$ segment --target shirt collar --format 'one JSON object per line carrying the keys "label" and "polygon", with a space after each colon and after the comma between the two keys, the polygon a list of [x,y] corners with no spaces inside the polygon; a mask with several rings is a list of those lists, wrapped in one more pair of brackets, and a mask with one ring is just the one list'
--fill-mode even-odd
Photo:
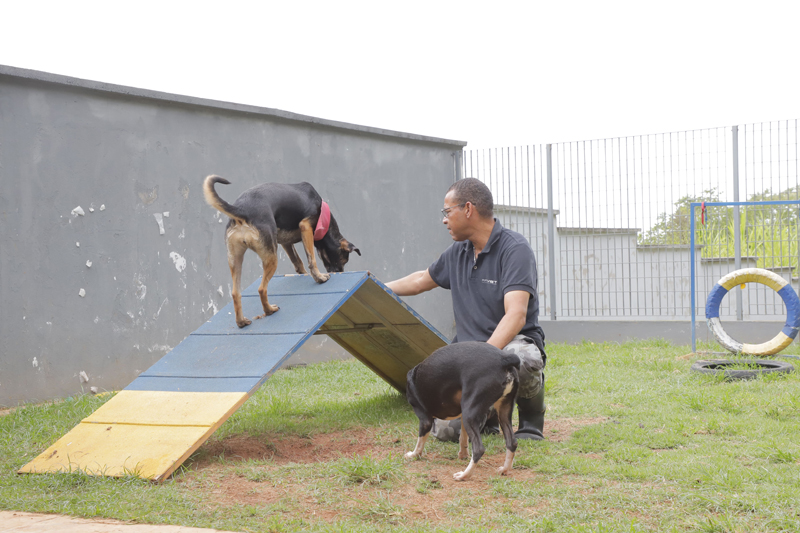
{"label": "shirt collar", "polygon": [[[491,250],[491,246],[500,238],[500,234],[502,233],[503,227],[499,221],[494,217],[494,225],[489,238],[486,244],[483,249],[479,255],[487,253]],[[467,240],[465,242],[465,251],[470,251],[474,256],[474,246],[471,241]]]}

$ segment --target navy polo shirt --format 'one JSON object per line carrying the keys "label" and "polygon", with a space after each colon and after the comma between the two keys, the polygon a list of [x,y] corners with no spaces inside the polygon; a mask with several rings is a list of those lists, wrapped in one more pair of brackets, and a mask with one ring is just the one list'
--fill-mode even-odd
{"label": "navy polo shirt", "polygon": [[522,290],[530,293],[526,322],[519,334],[531,337],[544,355],[544,333],[538,323],[539,304],[537,290],[537,269],[534,254],[527,240],[517,232],[505,228],[496,220],[487,244],[475,259],[473,244],[468,240],[453,243],[428,269],[431,277],[436,284],[451,291],[456,327],[456,336],[452,342],[475,341],[487,341],[505,314],[504,295],[511,291]]}

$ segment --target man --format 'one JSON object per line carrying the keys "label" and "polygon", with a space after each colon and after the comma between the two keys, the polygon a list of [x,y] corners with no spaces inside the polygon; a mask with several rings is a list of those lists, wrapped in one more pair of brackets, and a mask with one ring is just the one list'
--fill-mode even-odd
{"label": "man", "polygon": [[[490,189],[477,179],[467,178],[456,182],[448,190],[444,199],[443,222],[455,242],[428,268],[386,284],[392,291],[401,296],[415,295],[440,287],[451,290],[456,327],[456,335],[453,341],[482,341],[517,354],[521,359],[519,392],[517,402],[520,423],[516,438],[541,440],[545,413],[542,369],[545,365],[544,334],[538,323],[539,308],[535,257],[529,244],[520,234],[502,227],[493,215],[493,199]],[[432,433],[441,440],[459,440],[460,420],[450,422],[436,421]],[[485,431],[500,432],[491,419]]]}

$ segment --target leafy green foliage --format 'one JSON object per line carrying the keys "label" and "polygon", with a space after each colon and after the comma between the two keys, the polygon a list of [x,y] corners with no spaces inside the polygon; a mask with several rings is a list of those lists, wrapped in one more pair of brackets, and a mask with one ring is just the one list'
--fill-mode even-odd
{"label": "leafy green foliage", "polygon": [[[759,268],[798,267],[798,228],[800,210],[797,205],[770,205],[765,206],[707,206],[705,216],[699,208],[695,208],[695,243],[703,246],[701,254],[703,258],[727,258],[735,256],[736,220],[738,215],[739,238],[742,257],[754,257]],[[651,229],[639,236],[639,245],[690,245],[690,203],[719,202],[719,193],[714,189],[709,189],[699,195],[682,197],[675,204],[671,214],[663,213],[658,215],[657,222]],[[750,196],[747,201],[780,201],[800,199],[800,185],[777,193],[768,190]]]}

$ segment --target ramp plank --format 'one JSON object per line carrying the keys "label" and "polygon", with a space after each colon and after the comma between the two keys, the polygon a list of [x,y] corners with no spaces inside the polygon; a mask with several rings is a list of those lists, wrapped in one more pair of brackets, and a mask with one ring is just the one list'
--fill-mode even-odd
{"label": "ramp plank", "polygon": [[133,425],[80,423],[38,457],[20,469],[19,473],[72,473],[81,472],[91,475],[118,477],[132,475],[157,481],[165,478],[170,474],[218,428],[212,427],[139,426]]}
{"label": "ramp plank", "polygon": [[282,335],[210,335],[192,334],[140,376],[147,377],[201,377],[218,378],[261,377],[269,372],[287,356],[302,344],[305,334],[301,333]]}
{"label": "ramp plank", "polygon": [[[269,296],[269,302],[280,307],[279,311],[267,317],[253,321],[251,325],[241,329],[236,325],[232,305],[229,314],[220,312],[198,329],[193,334],[237,335],[235,336],[272,334],[307,333],[317,327],[326,316],[319,313],[321,309],[329,310],[337,308],[341,301],[347,298],[348,292],[338,292],[310,295],[297,295]],[[242,298],[242,308],[244,316],[252,320],[256,316],[263,314],[263,308],[259,297],[247,296]]]}
{"label": "ramp plank", "polygon": [[161,391],[184,392],[247,392],[251,393],[257,389],[266,377],[262,376],[246,378],[209,378],[140,376],[124,389],[132,391]]}
{"label": "ramp plank", "polygon": [[84,419],[83,423],[108,424],[124,424],[174,426],[203,426],[210,427],[227,418],[244,403],[248,396],[244,393],[173,392],[161,391],[133,391],[123,390],[96,411]]}
{"label": "ramp plank", "polygon": [[[298,275],[276,276],[271,279],[268,286],[268,293],[269,297],[280,295],[293,295],[297,294],[308,295],[314,295],[326,293],[345,292],[353,290],[361,282],[367,279],[370,273],[362,271],[334,273],[329,280],[321,284],[316,283],[310,275]],[[259,297],[257,290],[260,284],[260,279],[241,292],[245,296]]]}

